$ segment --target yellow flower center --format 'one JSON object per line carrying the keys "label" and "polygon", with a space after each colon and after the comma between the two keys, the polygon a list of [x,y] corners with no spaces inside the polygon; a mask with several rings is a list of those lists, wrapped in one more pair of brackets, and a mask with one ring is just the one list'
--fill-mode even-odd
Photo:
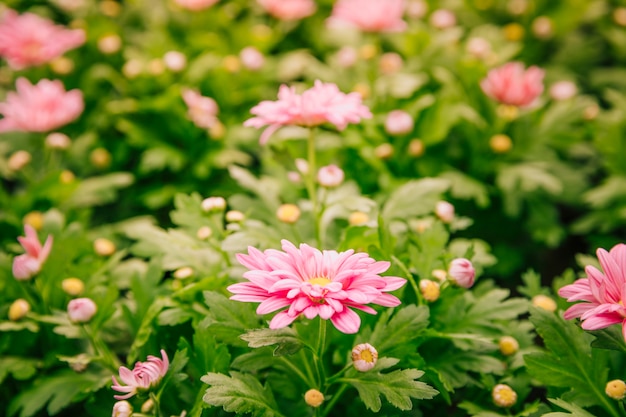
{"label": "yellow flower center", "polygon": [[375,359],[373,353],[369,350],[367,349],[360,352],[359,357],[359,359],[369,363],[373,363]]}
{"label": "yellow flower center", "polygon": [[315,285],[315,284],[320,286],[323,287],[332,282],[330,279],[323,277],[318,277],[308,280],[308,281],[310,284]]}

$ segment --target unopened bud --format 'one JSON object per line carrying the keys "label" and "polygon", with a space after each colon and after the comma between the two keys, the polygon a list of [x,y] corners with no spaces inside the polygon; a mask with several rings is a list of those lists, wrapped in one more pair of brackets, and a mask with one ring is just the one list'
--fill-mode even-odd
{"label": "unopened bud", "polygon": [[357,62],[358,58],[358,54],[355,48],[348,46],[344,46],[337,52],[336,57],[338,63],[340,67],[345,68],[349,68],[353,66]]}
{"label": "unopened bud", "polygon": [[245,219],[245,215],[240,211],[235,210],[231,210],[226,213],[225,218],[227,222],[231,223],[240,222],[244,220]]}
{"label": "unopened bud", "polygon": [[408,154],[413,157],[420,157],[424,154],[425,150],[425,146],[422,140],[418,139],[414,139],[409,142],[408,149]]}
{"label": "unopened bud", "polygon": [[524,36],[524,30],[523,26],[518,23],[512,23],[505,25],[503,29],[504,35],[507,40],[515,42],[516,41],[520,41]]}
{"label": "unopened bud", "polygon": [[557,307],[556,303],[553,299],[548,296],[540,294],[533,297],[531,302],[533,306],[543,309],[547,311],[552,312],[556,311]]}
{"label": "unopened bud", "polygon": [[278,219],[282,222],[292,224],[296,222],[299,218],[301,213],[299,207],[293,204],[282,204],[278,209],[276,215]]}
{"label": "unopened bud", "polygon": [[226,207],[226,200],[222,197],[216,196],[218,197],[209,197],[203,200],[201,204],[203,210],[207,212],[214,211],[223,211]]}
{"label": "unopened bud", "polygon": [[343,170],[336,165],[329,165],[320,168],[317,175],[317,179],[320,185],[324,187],[331,188],[339,186],[344,180],[345,175]]}
{"label": "unopened bud", "polygon": [[419,219],[413,223],[413,228],[416,232],[421,234],[422,233],[432,227],[432,221],[427,219]]}
{"label": "unopened bud", "polygon": [[615,23],[621,26],[626,26],[626,8],[624,7],[617,7],[613,12],[613,19]]}
{"label": "unopened bud", "polygon": [[425,300],[429,302],[433,302],[439,299],[440,293],[440,287],[439,283],[431,280],[426,279],[422,279],[419,283],[419,288],[422,295]]}
{"label": "unopened bud", "polygon": [[319,407],[324,401],[324,395],[319,390],[315,389],[310,389],[305,393],[304,397],[306,404],[312,407]]}
{"label": "unopened bud", "polygon": [[510,121],[514,120],[518,117],[519,113],[519,109],[517,106],[504,104],[499,104],[496,109],[496,114],[501,118],[505,120]]}
{"label": "unopened bud", "polygon": [[151,414],[151,412],[154,408],[154,402],[152,399],[148,399],[142,404],[141,408],[141,412],[145,414]]}
{"label": "unopened bud", "polygon": [[600,111],[599,105],[593,104],[584,109],[583,112],[583,118],[588,121],[594,120],[598,115]]}
{"label": "unopened bud", "polygon": [[571,81],[564,80],[554,83],[549,89],[549,96],[554,100],[561,101],[568,100],[572,98],[577,94],[578,90],[576,84]]}
{"label": "unopened bud", "polygon": [[182,280],[191,277],[194,273],[193,269],[190,267],[182,267],[178,269],[173,273],[174,278]]}
{"label": "unopened bud", "polygon": [[113,54],[119,51],[122,45],[122,41],[118,34],[107,34],[98,39],[97,45],[99,50],[105,54]]}
{"label": "unopened bud", "polygon": [[404,63],[402,58],[398,53],[389,52],[384,54],[380,57],[379,66],[380,72],[384,74],[393,74],[401,70]]}
{"label": "unopened bud", "polygon": [[79,298],[69,301],[67,310],[69,318],[71,322],[78,323],[85,323],[90,321],[97,312],[97,307],[95,303],[91,299],[87,298]]}
{"label": "unopened bud", "polygon": [[97,238],[94,242],[94,250],[98,255],[103,256],[109,256],[116,252],[116,247],[114,243],[110,240],[105,238]]}
{"label": "unopened bud", "polygon": [[605,388],[605,393],[611,398],[615,400],[623,400],[626,396],[626,383],[622,380],[617,379],[608,382]]}
{"label": "unopened bud", "polygon": [[352,90],[352,91],[360,94],[363,99],[367,99],[370,95],[371,93],[371,89],[369,85],[364,83],[359,83],[355,84]]}
{"label": "unopened bud", "polygon": [[406,12],[409,17],[413,19],[419,19],[423,18],[426,14],[428,10],[428,3],[423,0],[412,0],[406,4]]}
{"label": "unopened bud", "polygon": [[108,150],[104,148],[100,147],[93,150],[90,154],[90,160],[93,165],[98,168],[106,168],[110,166],[112,157]]}
{"label": "unopened bud", "polygon": [[212,139],[218,140],[223,138],[226,132],[225,124],[221,123],[218,119],[215,119],[215,120],[211,125],[208,130],[210,135]]}
{"label": "unopened bud", "polygon": [[129,417],[133,414],[133,409],[130,403],[129,402],[124,400],[125,401],[119,401],[114,404],[113,408],[112,417]]}
{"label": "unopened bud", "polygon": [[265,58],[263,54],[259,50],[254,47],[248,46],[241,50],[239,56],[241,62],[245,68],[251,71],[257,71],[261,69],[265,63]]}
{"label": "unopened bud", "polygon": [[75,66],[73,61],[65,56],[61,56],[56,58],[49,62],[51,70],[57,74],[62,75],[66,75],[70,73],[74,70]]}
{"label": "unopened bud", "polygon": [[355,226],[366,224],[369,220],[369,216],[365,213],[360,211],[354,211],[356,212],[352,212],[349,216],[348,221],[350,225]]}
{"label": "unopened bud", "polygon": [[146,67],[147,71],[152,75],[156,76],[160,75],[164,73],[166,69],[166,66],[162,59],[158,58],[154,58],[149,61]]}
{"label": "unopened bud", "polygon": [[394,150],[393,146],[389,143],[383,143],[375,148],[374,153],[376,157],[382,160],[386,160],[391,158],[394,154]]}
{"label": "unopened bud", "polygon": [[354,367],[361,372],[366,372],[372,369],[375,365],[377,361],[378,357],[378,352],[373,346],[368,343],[364,343],[355,346],[352,350],[351,355]]}
{"label": "unopened bud", "polygon": [[307,175],[309,171],[309,165],[307,160],[300,158],[296,158],[294,161],[296,167],[299,172],[304,175]]}
{"label": "unopened bud", "polygon": [[135,78],[142,73],[144,66],[141,60],[135,59],[131,59],[124,63],[122,68],[122,72],[126,77],[130,79]]}
{"label": "unopened bud", "polygon": [[510,0],[507,5],[507,8],[509,12],[513,15],[523,15],[527,10],[528,12],[528,0]]}
{"label": "unopened bud", "polygon": [[437,29],[443,30],[444,29],[450,28],[456,25],[456,17],[452,11],[444,9],[440,9],[434,11],[430,17],[429,21],[432,26]]}
{"label": "unopened bud", "polygon": [[222,63],[223,68],[228,72],[233,73],[237,72],[239,71],[241,67],[241,63],[238,57],[234,55],[229,55],[225,57],[224,56]]}
{"label": "unopened bud", "polygon": [[13,321],[17,321],[21,319],[27,315],[31,308],[29,303],[24,299],[17,299],[10,305],[8,315],[9,320]]}
{"label": "unopened bud", "polygon": [[514,405],[517,401],[517,393],[509,386],[505,384],[498,384],[493,388],[492,393],[492,397],[495,404],[499,407],[508,408]]}
{"label": "unopened bud", "polygon": [[39,211],[33,211],[26,214],[23,219],[23,223],[31,226],[36,230],[41,230],[43,226],[44,220],[43,214]]}
{"label": "unopened bud", "polygon": [[68,170],[63,170],[59,175],[59,181],[63,184],[67,184],[72,183],[75,179],[75,177],[74,173]]}
{"label": "unopened bud", "polygon": [[412,116],[408,113],[402,110],[394,110],[389,112],[386,118],[385,123],[385,130],[388,134],[393,135],[403,135],[409,133],[413,130],[414,125],[414,121]]}
{"label": "unopened bud", "polygon": [[19,171],[29,164],[32,158],[30,153],[24,150],[20,150],[12,154],[9,158],[7,164],[8,168],[12,171]]}
{"label": "unopened bud", "polygon": [[100,12],[104,15],[110,17],[116,17],[120,14],[122,9],[120,3],[112,0],[102,0],[99,5]]}
{"label": "unopened bud", "polygon": [[446,223],[450,223],[454,220],[455,214],[455,210],[454,206],[450,203],[446,201],[440,201],[436,203],[435,210],[435,214],[442,222]]}
{"label": "unopened bud", "polygon": [[185,55],[181,52],[177,51],[169,51],[164,54],[163,58],[163,62],[165,66],[170,70],[174,72],[179,72],[185,69],[187,63],[187,59]]}
{"label": "unopened bud", "polygon": [[510,137],[504,134],[496,134],[491,137],[489,141],[489,145],[493,152],[499,154],[508,152],[513,147],[513,143]]}
{"label": "unopened bud", "polygon": [[448,270],[448,274],[449,280],[460,286],[464,288],[469,288],[474,285],[475,274],[475,270],[472,263],[468,259],[462,258],[455,258],[450,264]]}
{"label": "unopened bud", "polygon": [[196,235],[198,239],[205,240],[211,237],[213,233],[212,229],[210,227],[206,226],[202,226],[197,230]]}
{"label": "unopened bud", "polygon": [[540,16],[533,20],[532,25],[532,31],[535,36],[540,39],[548,39],[552,37],[554,32],[553,23],[549,17],[545,16]]}
{"label": "unopened bud", "polygon": [[45,143],[49,148],[63,150],[68,148],[72,144],[70,139],[67,135],[57,132],[48,134],[45,140]]}
{"label": "unopened bud", "polygon": [[431,272],[431,275],[435,278],[440,282],[442,282],[446,280],[447,278],[447,273],[445,270],[441,269],[436,269]]}
{"label": "unopened bud", "polygon": [[375,57],[378,53],[378,49],[375,45],[371,44],[365,44],[359,48],[359,56],[362,58],[360,59],[369,60]]}
{"label": "unopened bud", "polygon": [[83,293],[85,287],[83,281],[74,277],[70,277],[72,278],[67,278],[62,281],[61,286],[65,293],[71,296],[77,296]]}
{"label": "unopened bud", "polygon": [[474,37],[469,39],[466,45],[466,49],[469,54],[474,57],[478,59],[484,59],[488,57],[492,52],[491,45],[489,41],[483,38],[479,37]]}
{"label": "unopened bud", "polygon": [[518,341],[514,338],[510,336],[504,336],[499,339],[498,343],[500,351],[503,355],[508,356],[515,354],[519,349],[519,345]]}

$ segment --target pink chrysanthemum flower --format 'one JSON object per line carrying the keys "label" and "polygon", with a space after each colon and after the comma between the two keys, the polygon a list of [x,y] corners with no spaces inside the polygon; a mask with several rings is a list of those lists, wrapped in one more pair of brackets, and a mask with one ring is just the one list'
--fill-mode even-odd
{"label": "pink chrysanthemum flower", "polygon": [[116,391],[126,393],[125,395],[115,395],[114,398],[118,400],[124,400],[129,398],[136,394],[141,390],[147,390],[157,385],[168,371],[169,365],[169,360],[165,351],[161,350],[162,359],[151,355],[147,357],[147,362],[136,362],[133,371],[123,366],[119,368],[119,373],[120,379],[125,385],[121,385],[113,375],[112,379],[114,384],[111,388]]}
{"label": "pink chrysanthemum flower", "polygon": [[78,90],[65,91],[63,84],[58,80],[53,81],[45,79],[41,80],[35,85],[31,84],[26,78],[19,78],[16,82],[17,92],[9,92],[5,102],[0,102],[0,112],[4,117],[0,122],[0,133],[10,131],[44,132],[56,129],[69,123],[78,118],[84,108],[82,92]]}
{"label": "pink chrysanthemum flower", "polygon": [[218,120],[217,115],[219,111],[219,108],[215,100],[209,97],[203,96],[196,90],[186,88],[182,90],[182,98],[188,108],[188,118],[198,127],[208,129],[215,125]]}
{"label": "pink chrysanthemum flower", "polygon": [[574,305],[565,312],[564,317],[570,319],[579,317],[582,321],[582,328],[586,330],[595,330],[607,327],[614,324],[622,323],[622,332],[626,340],[626,289],[626,244],[618,244],[608,252],[603,249],[597,249],[597,255],[604,273],[592,266],[585,267],[587,278],[579,279],[572,284],[563,287],[557,292],[560,296],[566,298],[568,302],[579,301],[585,301]]}
{"label": "pink chrysanthemum flower", "polygon": [[20,70],[28,67],[40,65],[50,61],[62,55],[67,51],[82,45],[86,39],[84,31],[80,29],[68,29],[31,13],[25,13],[21,15],[12,10],[7,10],[2,17],[0,24],[0,56],[5,57],[10,67],[16,70]]}
{"label": "pink chrysanthemum flower", "polygon": [[270,14],[278,19],[285,20],[298,20],[312,15],[316,10],[316,3],[312,0],[257,0],[258,3]]}
{"label": "pink chrysanthemum flower", "polygon": [[316,80],[313,87],[305,91],[301,95],[297,94],[295,88],[281,85],[279,91],[277,101],[263,101],[251,109],[251,113],[257,116],[244,122],[244,126],[259,128],[269,126],[261,135],[260,143],[264,144],[275,131],[282,126],[289,125],[297,125],[311,127],[328,122],[336,126],[338,130],[343,130],[350,123],[358,123],[363,118],[371,118],[372,115],[368,107],[362,104],[361,94],[354,92],[345,95],[334,83],[326,83]]}
{"label": "pink chrysanthemum flower", "polygon": [[332,27],[339,27],[346,26],[355,27],[363,31],[370,32],[397,32],[404,31],[407,26],[406,22],[402,19],[405,8],[405,4],[404,0],[338,0],[334,5],[331,17],[327,21],[328,25]]}
{"label": "pink chrysanthemum flower", "polygon": [[261,302],[257,309],[257,314],[266,314],[288,307],[274,316],[269,325],[272,330],[288,326],[300,315],[312,320],[316,315],[325,320],[330,319],[337,329],[348,334],[356,333],[360,326],[360,316],[351,309],[357,309],[372,314],[376,314],[375,310],[365,304],[376,304],[387,307],[395,307],[401,303],[399,299],[387,292],[398,289],[406,283],[405,279],[391,276],[383,277],[378,275],[389,268],[390,262],[374,260],[365,253],[356,253],[352,250],[339,253],[335,251],[321,251],[304,244],[297,248],[290,241],[282,240],[282,251],[270,249],[262,252],[252,247],[248,247],[248,255],[237,254],[238,261],[249,269],[243,276],[251,282],[237,283],[226,288],[235,295],[230,299],[246,302]]}
{"label": "pink chrysanthemum flower", "polygon": [[38,238],[37,233],[33,227],[29,225],[24,225],[25,237],[19,236],[18,240],[27,253],[16,256],[13,261],[12,270],[14,277],[19,280],[28,280],[38,273],[41,269],[43,264],[48,257],[52,248],[53,240],[53,236],[48,236],[43,246],[41,244]]}
{"label": "pink chrysanthemum flower", "polygon": [[543,70],[533,65],[526,70],[521,62],[510,62],[498,68],[493,69],[488,73],[486,78],[481,81],[480,85],[484,93],[491,98],[503,104],[511,105],[521,107],[527,107],[533,105],[544,90],[543,79],[545,74]]}

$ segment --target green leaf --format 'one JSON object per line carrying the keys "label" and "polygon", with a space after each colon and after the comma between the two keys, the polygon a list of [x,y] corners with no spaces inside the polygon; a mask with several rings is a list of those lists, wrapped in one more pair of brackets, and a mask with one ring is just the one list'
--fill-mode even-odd
{"label": "green leaf", "polygon": [[66,204],[70,207],[88,207],[105,204],[114,201],[117,197],[117,190],[123,188],[130,186],[134,181],[132,173],[120,172],[103,175],[98,177],[94,177],[83,180],[78,186]]}
{"label": "green leaf", "polygon": [[205,302],[209,308],[210,314],[205,320],[207,325],[212,331],[218,340],[235,345],[246,346],[242,342],[240,335],[251,329],[259,328],[259,317],[250,303],[244,303],[230,300],[220,293],[209,291],[203,292]]}
{"label": "green leaf", "polygon": [[444,225],[439,222],[435,222],[432,226],[421,233],[412,236],[415,245],[409,245],[409,254],[411,262],[417,273],[421,279],[430,278],[433,269],[445,267],[440,259],[445,252],[449,237],[449,233],[445,229]]}
{"label": "green leaf", "polygon": [[442,178],[426,178],[424,179],[409,181],[392,192],[384,206],[381,215],[386,222],[396,219],[405,220],[409,217],[424,215],[433,211],[437,202],[442,199],[442,194],[450,188],[450,181]]}
{"label": "green leaf", "polygon": [[253,417],[285,417],[278,411],[278,407],[271,391],[268,386],[263,387],[261,384],[254,376],[237,372],[231,372],[229,376],[223,374],[213,373],[209,373],[201,378],[202,381],[210,386],[206,391],[203,397],[203,401],[213,406],[222,407],[225,411],[240,414],[252,414]]}
{"label": "green leaf", "polygon": [[558,412],[548,413],[543,415],[542,417],[595,417],[594,415],[589,413],[580,407],[574,404],[569,403],[560,399],[547,399],[551,402],[557,406],[571,412],[571,413]]}
{"label": "green leaf", "polygon": [[591,346],[594,348],[614,350],[626,352],[626,345],[622,331],[621,326],[608,326],[610,327],[589,332],[598,338],[592,342]]}
{"label": "green leaf", "polygon": [[303,343],[294,329],[287,327],[288,328],[276,329],[258,329],[252,330],[240,336],[244,341],[248,342],[248,347],[256,348],[274,345],[278,345],[274,351],[274,356],[290,355],[295,353],[303,347]]}
{"label": "green leaf", "polygon": [[389,309],[380,315],[372,334],[368,340],[369,343],[376,348],[379,354],[387,356],[404,356],[407,352],[399,353],[404,350],[415,351],[415,344],[411,342],[420,337],[422,331],[428,326],[429,320],[429,309],[425,306],[408,305],[408,306],[398,310],[392,316],[393,310]]}
{"label": "green leaf", "polygon": [[156,318],[165,307],[171,306],[171,300],[163,298],[159,298],[150,306],[143,318],[141,325],[129,350],[127,358],[127,363],[132,363],[136,361],[138,357],[139,351],[148,341],[154,330],[154,326]]}
{"label": "green leaf", "polygon": [[427,384],[416,380],[425,373],[416,369],[407,369],[405,370],[397,370],[389,373],[371,372],[360,373],[353,371],[349,377],[340,379],[344,382],[348,383],[355,387],[359,393],[359,396],[367,408],[375,412],[380,411],[382,404],[381,395],[385,397],[392,405],[402,410],[409,410],[413,408],[412,399],[432,399],[439,392]]}
{"label": "green leaf", "polygon": [[16,380],[26,380],[32,377],[36,373],[37,367],[41,365],[36,360],[17,356],[5,356],[0,358],[0,384],[10,373]]}

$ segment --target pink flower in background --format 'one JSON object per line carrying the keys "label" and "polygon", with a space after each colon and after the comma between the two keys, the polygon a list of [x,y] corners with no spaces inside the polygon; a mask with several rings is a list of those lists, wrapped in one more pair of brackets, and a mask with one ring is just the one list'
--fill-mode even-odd
{"label": "pink flower in background", "polygon": [[90,321],[97,312],[97,306],[94,301],[89,298],[78,298],[70,301],[68,304],[67,310],[70,321],[77,323],[86,323]]}
{"label": "pink flower in background", "polygon": [[197,11],[213,6],[218,0],[174,0],[176,4],[182,7],[190,10]]}
{"label": "pink flower in background", "polygon": [[249,46],[242,49],[239,55],[242,63],[244,67],[252,71],[256,71],[261,69],[265,63],[265,57],[256,47]]}
{"label": "pink flower in background", "polygon": [[38,238],[37,233],[33,227],[29,225],[24,225],[25,237],[18,237],[18,240],[27,253],[15,257],[13,261],[12,271],[15,278],[19,280],[25,280],[29,279],[40,271],[43,264],[49,255],[52,248],[53,236],[48,236],[43,246],[41,244]]}
{"label": "pink flower in background", "polygon": [[318,171],[317,176],[318,183],[324,187],[330,188],[339,186],[344,180],[345,176],[344,171],[336,165],[332,164],[330,165],[321,167]]}
{"label": "pink flower in background", "polygon": [[258,3],[270,14],[276,18],[283,20],[298,20],[309,16],[315,13],[316,9],[316,3],[312,0],[257,0]]}
{"label": "pink flower in background", "polygon": [[44,132],[56,129],[69,123],[78,118],[84,108],[83,96],[79,90],[71,90],[66,92],[62,83],[58,80],[53,81],[45,79],[41,80],[35,85],[31,84],[26,78],[19,78],[16,82],[17,92],[9,92],[5,102],[0,102],[0,112],[4,117],[0,122],[0,133],[10,131]]}
{"label": "pink flower in background", "polygon": [[568,302],[583,301],[570,307],[564,314],[565,319],[572,319],[578,317],[582,320],[582,328],[586,330],[595,330],[604,328],[617,323],[622,323],[622,330],[625,341],[626,339],[626,285],[626,244],[618,244],[608,252],[603,249],[597,249],[597,255],[603,272],[592,266],[585,267],[587,278],[579,279],[572,284],[563,287],[557,292],[561,297],[566,298]]}
{"label": "pink flower in background", "polygon": [[392,135],[402,135],[410,133],[414,127],[414,122],[413,118],[410,114],[405,111],[401,110],[393,110],[387,114],[385,121],[385,131]]}
{"label": "pink flower in background", "polygon": [[133,371],[123,366],[119,368],[119,373],[120,379],[125,385],[121,385],[113,375],[112,379],[114,384],[111,388],[116,391],[126,393],[125,395],[115,395],[114,398],[118,400],[124,400],[129,398],[136,394],[141,390],[147,390],[157,385],[168,371],[169,365],[169,360],[165,351],[161,350],[162,359],[151,355],[149,355],[146,362],[136,362]]}
{"label": "pink flower in background", "polygon": [[31,13],[25,13],[21,15],[12,10],[7,10],[2,17],[0,24],[0,55],[6,59],[10,67],[17,70],[46,63],[83,44],[86,39],[84,31],[80,29],[67,29],[48,20]]}
{"label": "pink flower in background", "polygon": [[274,132],[282,126],[289,125],[297,125],[311,127],[328,122],[336,126],[338,130],[343,130],[350,123],[358,123],[363,118],[372,118],[369,108],[362,104],[361,94],[354,92],[348,94],[342,93],[334,83],[326,83],[316,80],[313,87],[305,91],[301,95],[297,94],[295,88],[281,85],[279,91],[277,101],[263,101],[251,109],[251,113],[257,116],[244,122],[244,126],[259,128],[269,126],[262,134],[259,143],[264,144]]}
{"label": "pink flower in background", "polygon": [[209,97],[203,96],[196,90],[188,89],[183,89],[182,93],[182,97],[188,108],[188,116],[196,126],[207,129],[211,128],[217,121],[217,116],[219,109],[215,100]]}
{"label": "pink flower in background", "polygon": [[544,88],[543,81],[544,75],[544,71],[536,66],[532,66],[525,70],[523,64],[519,62],[510,62],[489,72],[486,78],[482,80],[480,85],[484,93],[491,98],[504,104],[525,107],[531,106],[541,94]]}
{"label": "pink flower in background", "polygon": [[231,285],[227,289],[234,294],[230,299],[246,302],[261,302],[257,309],[257,314],[266,314],[288,307],[274,316],[269,325],[272,330],[288,326],[300,315],[312,320],[316,315],[325,320],[330,319],[337,329],[348,334],[356,333],[360,326],[360,317],[351,309],[357,309],[372,314],[377,314],[374,309],[365,305],[371,303],[393,308],[401,303],[399,299],[387,292],[395,290],[403,286],[407,280],[397,277],[383,277],[379,275],[390,267],[389,262],[376,261],[364,253],[356,253],[352,250],[339,253],[335,251],[321,251],[302,243],[298,249],[290,241],[282,240],[282,251],[271,249],[262,252],[252,247],[248,247],[248,255],[237,254],[238,261],[250,270],[243,274],[250,282],[239,283]]}
{"label": "pink flower in background", "polygon": [[462,258],[457,258],[452,261],[449,266],[448,273],[449,279],[458,285],[464,288],[469,288],[473,286],[475,278],[475,270],[472,263],[468,259]]}
{"label": "pink flower in background", "polygon": [[406,22],[402,19],[405,8],[405,4],[404,0],[338,0],[334,5],[331,16],[327,21],[330,27],[355,27],[363,31],[372,32],[399,32],[405,30],[407,26]]}

